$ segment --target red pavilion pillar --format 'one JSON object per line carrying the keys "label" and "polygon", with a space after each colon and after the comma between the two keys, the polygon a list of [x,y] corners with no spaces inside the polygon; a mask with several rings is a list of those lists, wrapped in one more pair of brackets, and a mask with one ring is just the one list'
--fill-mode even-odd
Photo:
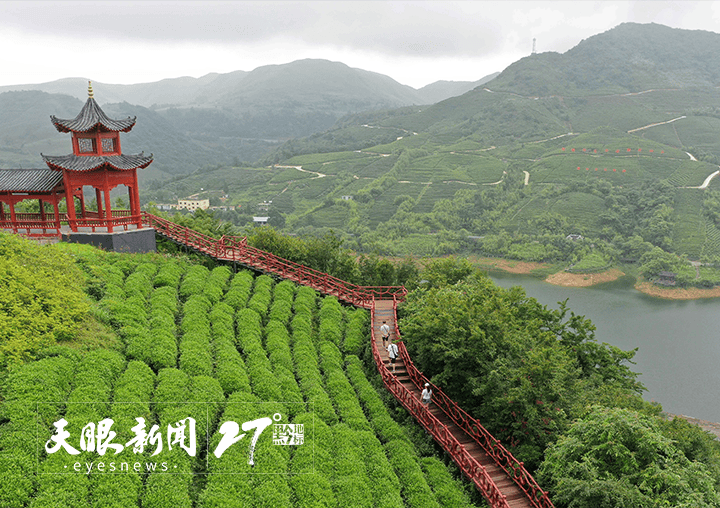
{"label": "red pavilion pillar", "polygon": [[106,168],[104,171],[104,186],[103,190],[105,199],[106,219],[107,231],[111,233],[113,232],[112,217],[112,211],[110,194],[110,190],[108,180],[108,173]]}
{"label": "red pavilion pillar", "polygon": [[67,207],[68,221],[72,232],[77,232],[77,227],[75,210],[73,185],[72,185],[70,176],[68,171],[63,171],[63,175],[65,194],[66,203]]}
{"label": "red pavilion pillar", "polygon": [[53,205],[53,209],[55,221],[55,226],[58,234],[62,233],[61,232],[61,225],[59,207],[59,195],[53,190],[53,199],[52,201]]}
{"label": "red pavilion pillar", "polygon": [[42,230],[44,235],[47,231],[46,224],[45,225],[46,220],[46,216],[45,212],[44,203],[42,199],[38,199],[41,221],[43,225]]}
{"label": "red pavilion pillar", "polygon": [[14,233],[18,232],[16,215],[14,207],[14,203],[15,204],[14,200],[10,200],[9,204],[12,224]]}
{"label": "red pavilion pillar", "polygon": [[140,205],[139,194],[139,189],[137,173],[136,171],[133,171],[133,185],[131,191],[133,198],[130,202],[131,202],[131,215],[136,216],[136,224],[138,229],[142,228],[142,222]]}
{"label": "red pavilion pillar", "polygon": [[104,216],[104,210],[102,202],[102,194],[100,189],[96,187],[95,188],[96,195],[96,199],[98,210],[98,217],[101,218]]}

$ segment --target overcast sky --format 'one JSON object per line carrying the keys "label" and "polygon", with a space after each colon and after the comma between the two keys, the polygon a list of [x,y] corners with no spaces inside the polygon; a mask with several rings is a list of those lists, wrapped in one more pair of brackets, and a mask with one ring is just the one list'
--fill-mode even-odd
{"label": "overcast sky", "polygon": [[678,28],[720,32],[720,1],[598,1],[395,1],[377,0],[275,1],[84,1],[0,1],[0,85],[41,83],[67,77],[81,77],[99,82],[119,84],[141,83],[182,76],[198,77],[213,72],[250,71],[262,65],[286,63],[305,58],[321,58],[388,75],[398,82],[418,88],[438,80],[473,81],[501,70],[531,52],[535,37],[537,52],[565,52],[586,38],[606,31],[624,22],[657,23]]}

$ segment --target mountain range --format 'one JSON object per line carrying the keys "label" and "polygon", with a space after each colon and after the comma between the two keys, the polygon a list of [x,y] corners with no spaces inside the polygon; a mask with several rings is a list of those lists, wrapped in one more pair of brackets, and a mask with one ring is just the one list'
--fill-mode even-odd
{"label": "mountain range", "polygon": [[[388,109],[415,104],[428,104],[471,89],[491,79],[495,74],[473,82],[440,81],[417,90],[383,75],[324,60],[302,60],[282,65],[262,66],[250,72],[239,71],[223,74],[209,74],[200,78],[183,77],[142,84],[122,85],[92,82],[95,98],[108,113],[137,116],[139,121],[124,143],[125,150],[154,151],[157,161],[147,174],[157,177],[191,172],[206,165],[258,159],[283,141],[327,130],[345,115],[369,110]],[[38,164],[40,151],[65,153],[68,141],[56,134],[46,119],[51,114],[61,117],[75,117],[87,96],[88,79],[82,78],[67,78],[47,83],[0,87],[0,117],[11,116],[0,128],[0,168]],[[153,139],[152,147],[135,142]]]}

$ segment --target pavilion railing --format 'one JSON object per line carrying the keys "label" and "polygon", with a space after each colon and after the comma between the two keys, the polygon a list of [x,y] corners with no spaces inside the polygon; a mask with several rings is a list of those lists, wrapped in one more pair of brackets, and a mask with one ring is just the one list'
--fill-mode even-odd
{"label": "pavilion railing", "polygon": [[[525,468],[523,463],[519,461],[488,431],[483,427],[481,423],[466,412],[419,371],[414,365],[402,340],[396,318],[395,327],[399,354],[405,365],[409,376],[415,386],[419,389],[424,388],[425,383],[429,383],[433,393],[433,403],[443,411],[453,422],[470,436],[519,487],[536,508],[555,508],[548,495],[537,483],[533,477]],[[397,316],[397,299],[393,304],[393,310]]]}

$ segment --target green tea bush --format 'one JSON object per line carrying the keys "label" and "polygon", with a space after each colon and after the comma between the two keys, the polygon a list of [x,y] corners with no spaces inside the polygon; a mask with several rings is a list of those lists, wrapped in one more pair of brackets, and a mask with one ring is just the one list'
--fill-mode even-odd
{"label": "green tea bush", "polygon": [[418,463],[418,458],[414,448],[407,441],[399,440],[395,440],[385,444],[385,449],[391,463],[400,481],[402,488],[402,494],[406,501],[406,506],[421,508],[434,507],[441,508],[428,484]]}
{"label": "green tea bush", "polygon": [[294,293],[294,284],[288,281],[282,281],[274,287],[273,298],[268,317],[269,320],[276,320],[281,322],[282,324],[287,325],[292,315],[292,308]]}
{"label": "green tea bush", "polygon": [[212,348],[215,359],[215,375],[227,396],[236,391],[250,392],[250,386],[245,364],[240,354],[235,347],[235,338],[233,314],[233,308],[226,303],[222,302],[215,305],[210,313]]}
{"label": "green tea bush", "polygon": [[243,270],[234,275],[230,283],[230,287],[224,297],[224,301],[232,307],[236,311],[246,306],[252,292],[252,288],[254,284],[254,278],[251,272]]}
{"label": "green tea bush", "polygon": [[165,261],[160,267],[153,280],[153,284],[157,288],[165,286],[178,289],[181,279],[185,272],[186,267],[185,263],[170,261]]}
{"label": "green tea bush", "polygon": [[[383,447],[373,432],[357,431],[352,434],[352,441],[362,454],[362,459],[365,464],[367,476],[372,490],[373,506],[387,508],[401,508],[405,506],[400,494],[401,490],[400,482],[388,460]],[[442,506],[460,506],[451,504],[445,504]]]}
{"label": "green tea bush", "polygon": [[441,506],[449,506],[461,508],[469,508],[473,507],[468,494],[462,483],[451,476],[445,464],[436,457],[424,457],[420,459],[420,464],[425,474],[426,479]]}
{"label": "green tea bush", "polygon": [[70,391],[75,365],[71,359],[60,357],[51,357],[27,364],[15,370],[9,375],[4,388],[4,401],[0,409],[0,420],[4,421],[0,427],[0,471],[3,471],[3,480],[0,484],[0,507],[17,508],[27,506],[35,489],[33,474],[37,468],[36,453],[36,438],[38,430],[49,434],[53,431],[52,423],[60,419],[65,404],[42,404],[49,401],[64,401]]}
{"label": "green tea bush", "polygon": [[270,320],[265,328],[266,337],[265,344],[265,348],[268,353],[270,362],[274,371],[277,366],[281,366],[292,372],[294,368],[292,359],[292,355],[290,347],[290,338],[287,330],[281,321],[274,320]]}
{"label": "green tea bush", "polygon": [[347,362],[346,371],[348,377],[355,389],[359,400],[365,410],[372,428],[382,441],[386,443],[393,440],[409,440],[403,429],[390,415],[387,408],[374,388],[367,379],[362,369],[362,362],[355,356],[349,355],[345,358]]}
{"label": "green tea bush", "polygon": [[331,453],[335,459],[331,480],[340,506],[373,507],[373,500],[372,489],[363,460],[362,451],[357,448],[353,441],[354,431],[342,423],[332,428],[332,438]]}
{"label": "green tea bush", "polygon": [[305,429],[312,429],[312,432],[305,431],[304,445],[297,447],[292,457],[290,468],[291,476],[290,483],[297,502],[297,506],[321,508],[338,508],[338,502],[332,489],[331,477],[333,466],[333,458],[329,449],[332,441],[332,434],[330,428],[321,419],[315,418],[311,412],[297,415],[294,419],[294,423],[303,424]]}
{"label": "green tea bush", "polygon": [[325,374],[327,392],[334,405],[341,420],[354,430],[370,430],[370,426],[357,399],[355,392],[343,372],[341,355],[334,343],[323,341],[320,347],[321,366]]}
{"label": "green tea bush", "polygon": [[318,333],[318,338],[320,342],[325,341],[329,341],[339,346],[341,344],[344,330],[343,313],[342,308],[336,297],[327,296],[323,299],[319,313],[320,321]]}
{"label": "green tea bush", "polygon": [[368,331],[369,327],[369,316],[367,310],[358,308],[348,312],[348,322],[346,327],[344,340],[342,344],[344,353],[349,354],[359,355],[365,345],[369,343]]}
{"label": "green tea bush", "polygon": [[318,357],[310,335],[302,329],[293,332],[293,357],[300,388],[307,401],[312,404],[315,413],[328,425],[333,425],[337,423],[338,419],[332,404],[326,392],[323,388],[323,382],[318,365]]}
{"label": "green tea bush", "polygon": [[226,285],[231,275],[230,269],[226,266],[218,266],[211,271],[202,293],[214,304],[220,301],[223,297]]}
{"label": "green tea bush", "polygon": [[266,275],[261,275],[255,279],[255,283],[253,293],[247,304],[248,308],[255,311],[264,319],[267,315],[270,303],[272,299],[272,290],[274,282],[270,276]]}
{"label": "green tea bush", "polygon": [[209,276],[210,270],[206,267],[202,265],[194,265],[187,270],[180,284],[179,291],[179,296],[183,301],[195,294],[201,294],[205,287],[206,282]]}

